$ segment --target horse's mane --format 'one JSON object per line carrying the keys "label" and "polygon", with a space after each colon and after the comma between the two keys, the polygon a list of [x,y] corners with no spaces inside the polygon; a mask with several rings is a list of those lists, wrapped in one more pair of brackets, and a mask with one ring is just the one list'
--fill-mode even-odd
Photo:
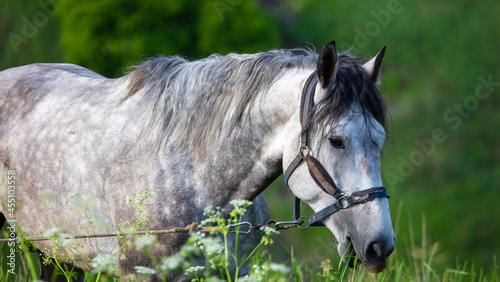
{"label": "horse's mane", "polygon": [[345,53],[340,53],[338,62],[339,63],[336,75],[336,84],[334,88],[330,90],[326,97],[315,106],[314,115],[309,120],[308,128],[313,128],[317,125],[322,126],[326,124],[336,124],[342,116],[350,110],[354,103],[358,106],[366,123],[371,123],[373,118],[383,126],[384,131],[387,131],[387,110],[386,105],[381,93],[372,77],[362,66],[364,62],[362,59]]}
{"label": "horse's mane", "polygon": [[[203,159],[211,149],[210,144],[214,145],[224,137],[222,133],[231,134],[247,120],[249,111],[259,94],[263,93],[288,69],[315,69],[318,57],[315,52],[303,49],[282,49],[254,54],[229,54],[225,56],[215,55],[196,61],[189,61],[179,56],[167,57],[157,57],[147,60],[132,68],[132,72],[129,73],[128,98],[133,96],[140,91],[145,91],[145,97],[155,102],[154,115],[161,120],[161,140],[166,141],[168,137]],[[360,59],[347,53],[338,54],[339,64],[337,79],[343,80],[338,84],[341,88],[350,87],[349,95],[357,90],[369,90],[372,95],[358,94],[352,99],[343,94],[340,99],[326,99],[318,105],[318,117],[324,120],[339,117],[352,102],[369,99],[368,103],[360,103],[363,108],[367,108],[374,117],[385,126],[385,105],[377,89],[366,89],[361,86],[347,86],[353,83],[366,83],[367,74],[361,71]],[[343,91],[337,87],[332,94]],[[352,75],[361,76],[359,79],[351,78]]]}

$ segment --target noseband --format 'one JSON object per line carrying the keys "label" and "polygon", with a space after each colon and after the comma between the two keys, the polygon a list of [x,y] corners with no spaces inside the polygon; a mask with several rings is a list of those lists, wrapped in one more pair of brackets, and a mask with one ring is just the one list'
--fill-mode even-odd
{"label": "noseband", "polygon": [[308,219],[308,226],[324,226],[321,220],[332,214],[355,205],[364,203],[379,198],[390,198],[387,193],[386,189],[382,186],[370,188],[365,190],[354,192],[349,196],[343,193],[337,186],[326,170],[319,161],[310,154],[310,150],[308,144],[308,122],[314,107],[314,99],[315,91],[318,80],[316,71],[310,75],[305,84],[302,91],[300,110],[300,120],[302,129],[300,137],[300,148],[297,155],[287,168],[284,174],[284,179],[288,187],[288,181],[294,170],[304,162],[306,163],[311,176],[316,183],[323,191],[332,196],[337,200],[335,203],[310,216],[300,216],[300,199],[295,196],[294,207],[294,220],[300,220]]}

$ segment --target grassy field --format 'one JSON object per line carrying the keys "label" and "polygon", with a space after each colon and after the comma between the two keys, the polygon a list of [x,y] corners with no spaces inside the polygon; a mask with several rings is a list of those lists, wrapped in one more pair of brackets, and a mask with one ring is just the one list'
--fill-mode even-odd
{"label": "grassy field", "polygon": [[[325,259],[318,264],[311,264],[309,260],[297,260],[295,247],[286,245],[280,242],[281,233],[271,230],[265,230],[265,235],[261,243],[255,250],[255,254],[251,262],[251,273],[247,276],[235,280],[238,281],[423,281],[499,281],[498,265],[494,256],[489,269],[476,268],[474,261],[466,262],[457,261],[455,268],[439,267],[439,257],[443,255],[438,244],[429,241],[426,235],[426,217],[422,217],[421,231],[423,235],[419,242],[414,239],[413,225],[409,225],[410,242],[406,245],[405,256],[398,249],[389,257],[387,269],[383,272],[378,274],[367,273],[362,265],[357,265],[352,269],[348,268],[347,264],[335,257]],[[136,281],[147,280],[149,275],[156,274],[162,276],[172,270],[181,270],[195,281],[208,281],[233,280],[226,270],[227,263],[234,256],[227,248],[227,229],[219,232],[221,240],[215,240],[209,236],[204,237],[198,233],[194,233],[179,253],[172,257],[162,259],[154,268],[136,267]],[[39,254],[31,251],[22,244],[14,252],[8,244],[4,243],[0,247],[0,281],[34,281],[40,278],[40,263],[52,263],[57,268],[62,266],[57,260],[46,258],[41,262]],[[103,256],[93,259],[91,263],[94,267],[93,271],[84,273],[86,281],[121,281],[119,278],[106,273],[116,267],[112,257],[107,257],[108,261],[103,261]],[[211,223],[221,226],[226,226],[229,221],[235,222],[241,219],[241,214],[233,213],[231,219],[227,220],[222,218],[219,213],[213,212],[204,224]],[[154,245],[155,239],[152,235],[132,239],[136,246],[141,245],[141,249],[147,254],[150,246]],[[274,260],[269,250],[263,247],[274,244],[289,258],[279,261]],[[193,254],[203,254],[207,259],[206,267],[193,267],[190,260]],[[71,281],[72,271],[63,267],[59,273]],[[9,231],[6,224],[2,230],[2,238],[8,238]],[[348,260],[356,258],[350,254],[345,254]],[[212,269],[218,269],[221,274],[216,276]]]}
{"label": "grassy field", "polygon": [[[334,262],[328,259],[316,266],[307,265],[295,258],[294,249],[281,246],[289,255],[290,259],[280,262],[275,262],[267,251],[258,252],[252,262],[252,272],[250,277],[237,280],[252,281],[493,281],[499,281],[498,265],[496,261],[492,261],[491,269],[477,269],[473,262],[457,262],[456,268],[436,269],[434,261],[440,247],[436,244],[424,245],[428,242],[420,242],[420,244],[412,244],[408,246],[414,255],[410,257],[404,257],[397,251],[389,258],[387,270],[379,274],[371,274],[366,272],[362,266],[350,270],[345,263]],[[40,262],[37,253],[22,251],[16,252],[16,275],[8,273],[9,268],[7,256],[11,253],[5,243],[1,248],[0,269],[0,281],[33,281],[40,276]],[[85,272],[85,281],[120,281],[120,279],[103,273]],[[204,277],[200,275],[198,280],[193,276],[194,281],[208,281],[210,277]],[[147,276],[138,274],[138,282]],[[220,277],[211,277],[215,279]]]}

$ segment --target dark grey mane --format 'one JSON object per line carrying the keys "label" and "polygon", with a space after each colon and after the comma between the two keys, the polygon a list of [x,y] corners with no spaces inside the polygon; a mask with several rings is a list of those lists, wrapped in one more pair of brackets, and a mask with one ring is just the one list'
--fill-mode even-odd
{"label": "dark grey mane", "polygon": [[130,83],[128,89],[130,97],[141,91],[146,91],[146,97],[156,100],[156,115],[162,115],[162,138],[174,134],[174,139],[183,144],[191,151],[202,157],[211,149],[205,144],[215,144],[221,137],[221,129],[225,127],[230,128],[229,132],[235,131],[238,124],[244,124],[246,110],[252,107],[253,103],[260,93],[264,92],[280,77],[284,70],[294,68],[314,68],[317,60],[317,54],[300,48],[295,50],[276,50],[263,53],[241,55],[237,54],[231,54],[224,56],[214,55],[200,61],[189,61],[178,56],[152,58],[136,66],[130,74]]}
{"label": "dark grey mane", "polygon": [[348,112],[354,103],[360,106],[365,122],[369,122],[369,117],[372,117],[383,126],[384,130],[387,131],[387,123],[386,118],[387,114],[387,110],[385,102],[376,84],[372,79],[370,75],[363,67],[364,60],[346,53],[338,53],[338,67],[336,75],[336,84],[334,88],[329,90],[329,93],[315,106],[314,116],[310,117],[309,127],[316,125],[335,124],[342,116]]}
{"label": "dark grey mane", "polygon": [[[155,100],[155,115],[161,115],[162,141],[170,135],[174,136],[172,140],[176,140],[200,157],[204,157],[210,148],[206,144],[214,144],[226,136],[221,136],[222,128],[229,128],[225,134],[232,133],[240,125],[245,123],[247,109],[251,108],[258,95],[265,92],[282,74],[284,70],[298,68],[315,70],[318,54],[304,49],[294,49],[290,50],[275,50],[263,53],[251,54],[230,54],[225,56],[215,55],[196,61],[189,61],[178,56],[152,58],[136,66],[129,75],[128,98],[141,91],[145,91],[145,98]],[[369,81],[369,76],[362,68],[360,59],[345,53],[339,53],[339,68],[337,76],[338,82],[337,87],[317,107],[317,114],[313,122],[338,119],[353,102],[359,103],[366,112],[372,114],[385,128],[385,105],[374,83]]]}

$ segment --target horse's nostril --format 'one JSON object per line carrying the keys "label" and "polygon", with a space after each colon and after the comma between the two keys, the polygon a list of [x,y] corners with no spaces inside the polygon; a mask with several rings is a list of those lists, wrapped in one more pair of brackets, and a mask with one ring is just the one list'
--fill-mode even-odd
{"label": "horse's nostril", "polygon": [[380,258],[384,259],[388,257],[394,251],[394,247],[389,244],[384,244],[384,242],[376,241],[374,241],[369,244],[366,250],[366,256],[369,258],[376,259]]}
{"label": "horse's nostril", "polygon": [[368,271],[374,273],[383,271],[386,267],[386,262],[387,256],[393,251],[384,246],[383,242],[375,241],[368,245],[366,252],[366,266]]}
{"label": "horse's nostril", "polygon": [[375,252],[375,253],[377,256],[378,257],[382,256],[382,252],[380,248],[380,244],[377,242],[374,243],[373,242],[371,247]]}
{"label": "horse's nostril", "polygon": [[375,242],[370,243],[366,251],[366,254],[367,258],[372,259],[378,259],[386,255],[383,253],[385,253],[382,249],[380,242],[377,241]]}

